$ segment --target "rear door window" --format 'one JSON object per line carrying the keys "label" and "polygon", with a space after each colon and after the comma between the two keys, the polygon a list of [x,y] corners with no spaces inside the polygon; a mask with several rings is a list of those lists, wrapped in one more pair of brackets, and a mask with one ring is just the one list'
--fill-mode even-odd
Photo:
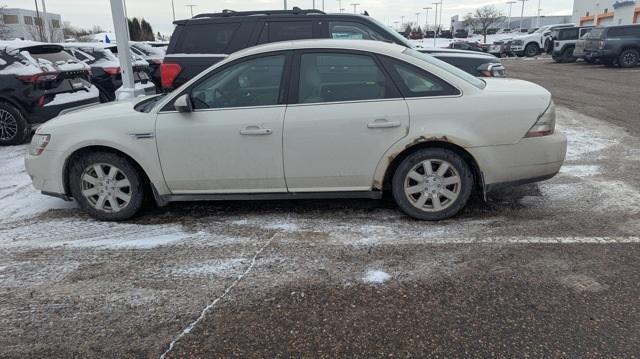
{"label": "rear door window", "polygon": [[301,60],[299,90],[298,103],[318,103],[383,99],[387,97],[388,82],[383,71],[371,56],[365,55],[338,53],[310,53],[302,55]]}
{"label": "rear door window", "polygon": [[387,39],[369,27],[365,25],[354,22],[332,21],[329,24],[329,33],[331,38],[336,39],[353,39],[366,40],[387,41]]}
{"label": "rear door window", "polygon": [[436,76],[424,70],[403,62],[394,59],[384,58],[385,66],[392,69],[397,74],[401,84],[403,85],[405,97],[419,97],[448,96],[459,95],[460,91],[448,83]]}
{"label": "rear door window", "polygon": [[573,40],[578,39],[579,28],[574,28],[576,29],[568,29],[560,31],[559,39],[558,40],[562,41],[569,40]]}
{"label": "rear door window", "polygon": [[273,21],[271,22],[267,22],[264,26],[257,44],[261,44],[273,42],[304,39],[309,39],[313,38],[313,23],[310,21]]}
{"label": "rear door window", "polygon": [[219,23],[217,24],[194,24],[187,26],[180,41],[179,45],[175,52],[177,53],[200,54],[225,54],[240,25],[239,23]]}

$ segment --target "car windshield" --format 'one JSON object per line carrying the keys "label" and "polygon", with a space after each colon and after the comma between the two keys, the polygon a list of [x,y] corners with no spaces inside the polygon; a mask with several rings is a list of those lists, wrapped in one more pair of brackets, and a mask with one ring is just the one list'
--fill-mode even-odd
{"label": "car windshield", "polygon": [[408,48],[403,53],[416,58],[425,61],[446,71],[480,89],[484,89],[486,87],[486,83],[482,80],[456,67],[434,57],[430,55],[422,53],[413,49]]}

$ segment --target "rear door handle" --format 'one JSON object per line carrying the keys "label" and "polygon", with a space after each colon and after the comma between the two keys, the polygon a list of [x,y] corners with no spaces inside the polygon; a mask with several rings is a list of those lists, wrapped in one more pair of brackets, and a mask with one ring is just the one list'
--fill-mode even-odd
{"label": "rear door handle", "polygon": [[239,131],[241,135],[268,135],[272,134],[273,130],[266,128],[262,128],[258,126],[248,126],[244,129]]}
{"label": "rear door handle", "polygon": [[402,123],[398,122],[391,122],[385,119],[378,119],[373,122],[368,124],[367,123],[367,127],[371,129],[388,128],[393,128],[400,127]]}

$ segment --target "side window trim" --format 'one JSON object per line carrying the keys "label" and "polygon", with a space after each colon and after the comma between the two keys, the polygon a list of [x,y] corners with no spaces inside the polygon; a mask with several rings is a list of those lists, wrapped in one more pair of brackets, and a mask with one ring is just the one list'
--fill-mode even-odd
{"label": "side window trim", "polygon": [[383,73],[385,77],[386,87],[385,99],[363,100],[352,101],[352,100],[317,103],[317,104],[340,103],[347,103],[362,102],[377,101],[395,99],[402,99],[403,97],[395,81],[385,67],[376,54],[361,51],[333,49],[305,49],[303,50],[296,50],[292,57],[292,62],[288,95],[287,100],[287,105],[312,105],[310,104],[300,104],[299,98],[302,55],[316,53],[339,54],[369,56],[375,63]]}
{"label": "side window trim", "polygon": [[[405,99],[420,98],[452,97],[459,97],[463,95],[463,93],[461,89],[438,76],[432,73],[401,60],[385,56],[381,56],[384,66],[391,75],[399,89]],[[434,78],[449,86],[457,91],[457,94],[441,94],[427,95],[417,94],[410,91],[395,68],[396,62],[407,67],[415,70],[418,72]]]}
{"label": "side window trim", "polygon": [[[208,73],[202,77],[185,89],[174,95],[166,102],[158,112],[159,113],[165,113],[176,112],[174,105],[175,100],[181,96],[188,93],[190,96],[193,89],[213,76],[224,71],[230,67],[234,66],[243,62],[269,57],[281,55],[285,56],[283,71],[280,82],[280,90],[278,98],[278,104],[269,106],[286,106],[289,90],[289,86],[285,85],[290,82],[293,57],[293,52],[288,50],[286,51],[278,51],[259,54],[242,58],[226,64]],[[233,109],[241,109],[247,107],[225,107],[227,108],[203,109],[194,110],[195,112],[202,111]],[[259,107],[268,107],[266,106],[256,106]]]}

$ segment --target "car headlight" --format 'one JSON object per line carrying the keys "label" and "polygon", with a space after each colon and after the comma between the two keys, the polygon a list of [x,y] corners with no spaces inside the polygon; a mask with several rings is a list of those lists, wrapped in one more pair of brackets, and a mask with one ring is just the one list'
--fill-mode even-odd
{"label": "car headlight", "polygon": [[556,118],[556,112],[555,105],[553,101],[551,101],[550,105],[542,115],[538,119],[525,136],[526,138],[547,136],[553,134],[555,130]]}
{"label": "car headlight", "polygon": [[32,139],[30,147],[30,155],[34,156],[38,156],[43,153],[48,144],[49,144],[51,136],[48,134],[35,134]]}

